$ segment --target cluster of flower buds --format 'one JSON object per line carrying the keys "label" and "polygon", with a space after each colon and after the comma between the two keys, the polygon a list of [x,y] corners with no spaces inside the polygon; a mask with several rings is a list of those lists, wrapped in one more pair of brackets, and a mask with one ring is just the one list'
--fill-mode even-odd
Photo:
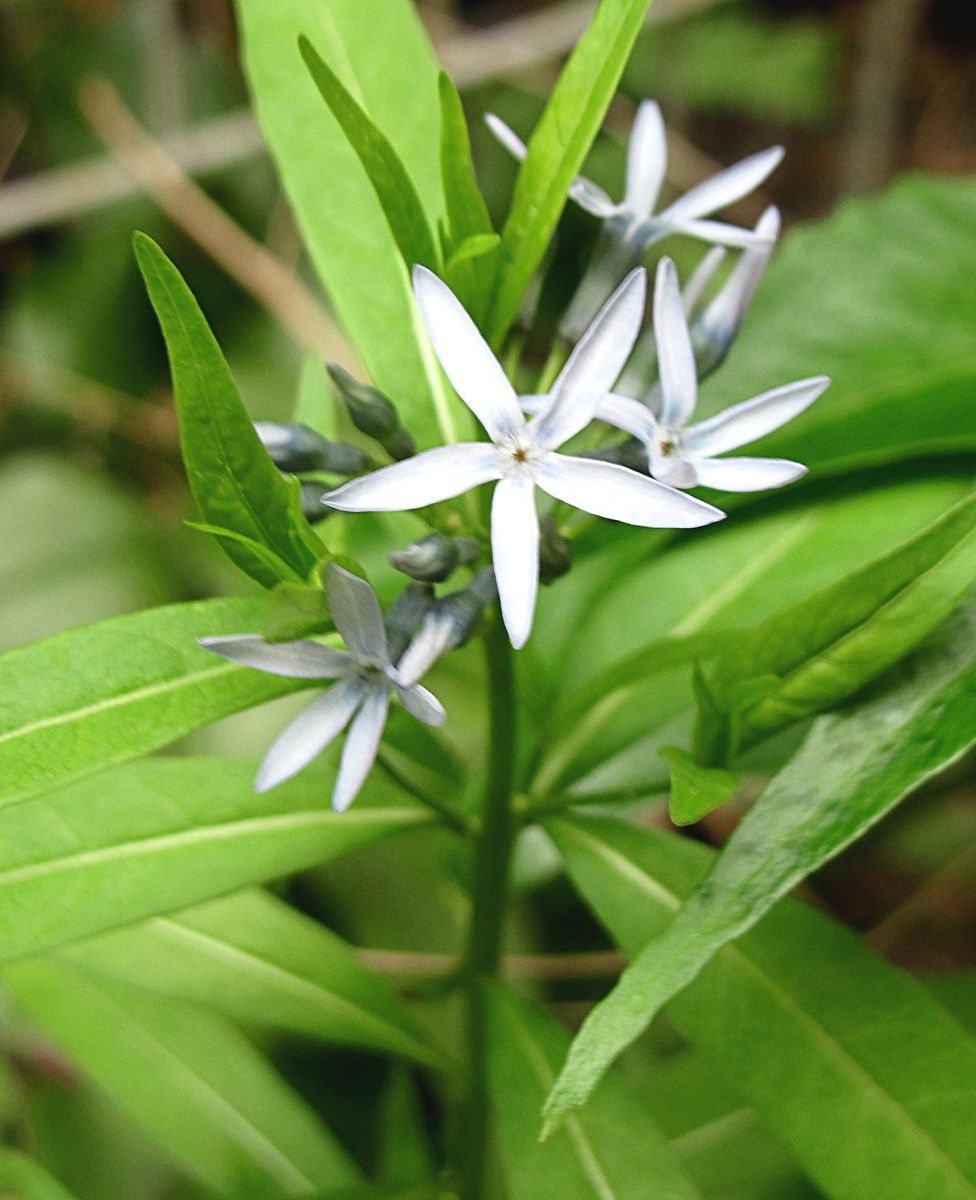
{"label": "cluster of flower buds", "polygon": [[493,571],[489,568],[481,568],[467,586],[433,602],[423,617],[416,635],[398,662],[398,669],[403,679],[409,683],[421,678],[435,661],[447,653],[465,644],[474,634],[488,605],[497,595]]}
{"label": "cluster of flower buds", "polygon": [[[265,450],[281,472],[300,476],[324,474],[351,477],[367,471],[374,465],[368,454],[357,447],[329,440],[306,425],[260,421],[253,424]],[[328,489],[314,478],[300,480],[300,501],[303,514],[311,522],[321,521],[330,515],[330,510],[322,504],[322,498]]]}
{"label": "cluster of flower buds", "polygon": [[338,364],[327,364],[327,370],[345,405],[352,423],[358,430],[378,443],[395,462],[408,458],[416,452],[413,438],[401,424],[395,407],[388,397],[375,388],[359,383]]}
{"label": "cluster of flower buds", "polygon": [[395,568],[415,580],[433,583],[444,582],[458,567],[472,564],[482,555],[481,545],[474,539],[465,537],[448,537],[433,532],[399,551],[390,552],[389,560]]}

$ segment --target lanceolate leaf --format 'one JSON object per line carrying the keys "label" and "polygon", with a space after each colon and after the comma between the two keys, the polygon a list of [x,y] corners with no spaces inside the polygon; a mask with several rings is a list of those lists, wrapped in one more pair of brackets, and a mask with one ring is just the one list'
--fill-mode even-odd
{"label": "lanceolate leaf", "polygon": [[[858,1200],[881,1189],[890,1200],[927,1200],[931,1196],[968,1200],[976,1195],[976,1148],[969,1133],[976,1096],[976,1043],[917,982],[872,954],[854,935],[807,905],[787,899],[737,941],[721,949],[687,989],[668,1003],[667,1014],[683,1035],[707,1053],[721,1082],[740,1092],[826,1194],[839,1200]],[[576,886],[626,954],[634,955],[658,937],[716,859],[715,853],[687,839],[602,818],[573,818],[547,824]]]}
{"label": "lanceolate leaf", "polygon": [[308,1196],[322,1189],[355,1182],[359,1172],[332,1135],[241,1034],[216,1016],[160,996],[106,980],[96,982],[68,964],[49,960],[18,964],[4,972],[4,980],[22,1009],[126,1112],[172,1155],[191,1175],[230,1200],[252,1200],[256,1196]]}
{"label": "lanceolate leaf", "polygon": [[538,1142],[538,1115],[543,1098],[551,1086],[570,1040],[569,1032],[539,1010],[500,987],[492,994],[489,1050],[492,1103],[509,1196],[514,1200],[535,1200],[543,1196],[557,1196],[562,1200],[644,1200],[651,1185],[655,1200],[691,1200],[698,1195],[636,1091],[616,1076],[608,1077],[586,1111],[568,1119],[564,1129],[544,1145]]}
{"label": "lanceolate leaf", "polygon": [[399,998],[383,980],[361,964],[351,948],[339,937],[267,892],[252,888],[167,917],[159,917],[66,948],[62,953],[82,969],[200,1004],[250,1025],[268,1025],[330,1042],[362,1046],[431,1063],[440,1061]]}
{"label": "lanceolate leaf", "polygon": [[762,676],[776,676],[779,680],[738,717],[735,741],[745,745],[839,702],[897,661],[939,624],[976,582],[976,498],[970,497],[899,547],[763,623],[749,634],[736,639],[716,663],[709,679],[709,690],[729,707],[735,695]]}
{"label": "lanceolate leaf", "polygon": [[609,995],[585,1021],[547,1106],[550,1128],[585,1099],[609,1063],[640,1034],[663,1004],[689,984],[721,947],[750,928],[787,891],[862,834],[909,793],[964,754],[976,741],[976,662],[973,654],[976,611],[959,613],[928,652],[918,656],[906,681],[849,714],[820,718],[799,752],[777,776],[735,831],[705,883],[690,898],[667,931],[644,948]]}
{"label": "lanceolate leaf", "polygon": [[488,334],[493,341],[500,342],[517,313],[524,292],[545,251],[566,200],[567,189],[580,168],[603,120],[651,0],[603,0],[567,63],[528,145],[528,154],[519,171],[512,206],[503,231],[496,288],[488,321]]}
{"label": "lanceolate leaf", "polygon": [[328,66],[308,39],[302,35],[299,39],[299,49],[315,84],[360,160],[377,195],[407,268],[419,263],[437,271],[439,258],[422,204],[408,172],[391,144]]}
{"label": "lanceolate leaf", "polygon": [[369,808],[361,802],[340,816],[328,808],[329,779],[310,768],[293,780],[260,796],[253,791],[255,762],[229,759],[158,758],[133,763],[0,813],[0,911],[18,915],[0,925],[0,960],[28,955],[157,914],[166,913],[234,890],[301,870],[425,821],[422,810],[407,808]]}
{"label": "lanceolate leaf", "polygon": [[[305,580],[327,551],[298,510],[290,487],[263,449],[222,354],[197,303],[176,268],[151,238],[137,233],[134,244],[137,260],[167,344],[184,462],[191,491],[204,522],[262,544],[287,565],[290,579]],[[246,541],[225,537],[221,543],[235,563],[265,586],[273,586],[282,576],[265,557],[253,553]]]}
{"label": "lanceolate leaf", "polygon": [[18,801],[156,749],[211,721],[308,685],[308,681],[291,680],[232,665],[195,644],[198,637],[253,632],[260,629],[267,607],[261,600],[215,599],[153,609],[69,631],[0,656],[0,804]]}

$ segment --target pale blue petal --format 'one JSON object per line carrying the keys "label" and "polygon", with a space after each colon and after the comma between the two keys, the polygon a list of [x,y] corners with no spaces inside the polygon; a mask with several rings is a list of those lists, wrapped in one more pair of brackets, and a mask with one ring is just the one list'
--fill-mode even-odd
{"label": "pale blue petal", "polygon": [[269,790],[295,774],[310,762],[341,732],[364,697],[366,688],[357,679],[343,679],[319,697],[286,727],[269,749],[259,769],[254,786],[257,793]]}
{"label": "pale blue petal", "polygon": [[672,259],[663,258],[658,265],[654,298],[654,327],[657,341],[661,394],[661,423],[668,428],[679,428],[687,422],[695,407],[697,392],[697,374],[688,327],[682,303],[677,273]]}
{"label": "pale blue petal", "polygon": [[385,663],[387,659],[387,643],[385,626],[376,596],[369,583],[331,562],[325,572],[325,589],[331,616],[348,650],[358,660]]}
{"label": "pale blue petal", "polygon": [[332,796],[332,807],[337,812],[344,812],[356,797],[375,761],[386,720],[390,699],[389,688],[377,687],[369,690],[347,733],[341,756],[339,770]]}
{"label": "pale blue petal", "polygon": [[534,499],[534,483],[529,477],[510,477],[501,480],[495,488],[491,514],[492,559],[503,619],[513,646],[518,650],[525,644],[531,631],[538,585],[539,528]]}
{"label": "pale blue petal", "polygon": [[801,464],[787,460],[767,458],[734,457],[728,458],[694,460],[693,464],[700,485],[729,492],[750,492],[781,487],[796,480],[806,473],[807,468]]}
{"label": "pale blue petal", "polygon": [[432,449],[354,480],[325,495],[324,501],[328,506],[343,511],[403,511],[421,507],[451,498],[500,476],[502,465],[498,452],[491,443],[460,443]]}
{"label": "pale blue petal", "polygon": [[296,678],[321,679],[336,678],[348,670],[351,664],[350,656],[343,651],[306,640],[269,644],[257,635],[235,635],[222,637],[209,637],[197,639],[201,646],[231,661],[275,675]]}
{"label": "pale blue petal", "polygon": [[711,457],[748,444],[781,426],[801,413],[819,397],[829,384],[829,377],[817,376],[777,388],[729,408],[689,428],[684,441],[688,449],[695,457]]}

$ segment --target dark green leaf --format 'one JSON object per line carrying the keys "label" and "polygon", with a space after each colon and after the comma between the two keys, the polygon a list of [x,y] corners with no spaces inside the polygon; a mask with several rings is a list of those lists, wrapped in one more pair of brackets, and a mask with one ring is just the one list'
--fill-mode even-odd
{"label": "dark green leaf", "polygon": [[[296,508],[290,488],[265,452],[237,391],[228,366],[197,303],[176,268],[151,238],[137,233],[134,244],[137,260],[166,341],[180,431],[181,447],[190,487],[203,520],[263,545],[287,564],[292,578],[305,579],[327,551]],[[273,586],[280,577],[261,556],[255,555],[246,542],[223,538],[224,547],[235,563],[265,586]]]}
{"label": "dark green leaf", "polygon": [[800,751],[776,777],[736,829],[707,880],[686,903],[672,925],[641,952],[606,999],[587,1017],[547,1106],[550,1126],[584,1101],[601,1074],[620,1051],[640,1034],[663,1004],[690,983],[721,947],[747,930],[787,891],[865,832],[903,798],[966,752],[976,741],[976,609],[958,614],[928,651],[915,660],[907,680],[849,714],[819,718]]}

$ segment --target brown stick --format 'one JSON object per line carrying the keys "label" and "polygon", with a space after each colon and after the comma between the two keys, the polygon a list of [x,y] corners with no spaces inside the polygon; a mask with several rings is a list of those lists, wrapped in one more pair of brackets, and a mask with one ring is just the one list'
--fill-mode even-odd
{"label": "brown stick", "polygon": [[[597,951],[573,954],[508,955],[502,960],[502,973],[510,978],[545,980],[593,979],[616,976],[627,965],[624,956],[615,951]],[[407,976],[418,978],[437,978],[450,975],[458,966],[458,961],[453,955],[392,951],[364,948],[357,950],[360,959],[373,969],[385,974]]]}

